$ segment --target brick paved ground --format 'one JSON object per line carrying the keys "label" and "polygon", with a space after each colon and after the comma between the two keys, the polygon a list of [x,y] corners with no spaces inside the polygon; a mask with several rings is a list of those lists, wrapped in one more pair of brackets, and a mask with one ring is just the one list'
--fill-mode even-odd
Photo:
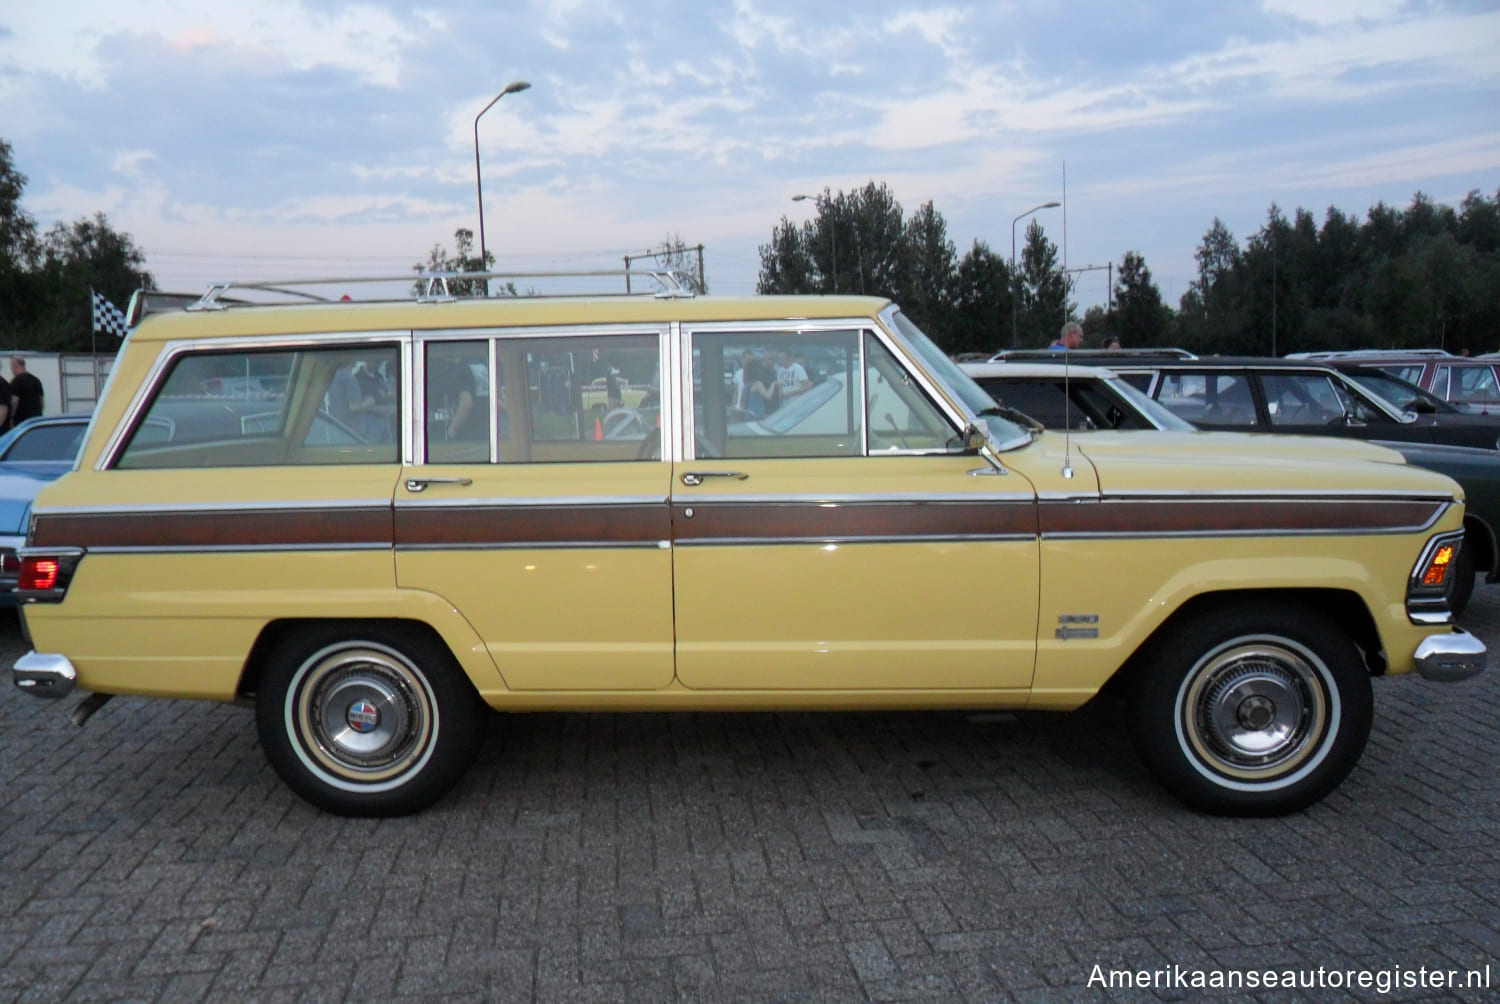
{"label": "brick paved ground", "polygon": [[[1488,968],[1500,986],[1500,673],[1450,687],[1409,679],[1379,681],[1373,744],[1349,782],[1313,810],[1281,820],[1237,821],[1200,817],[1169,801],[1145,775],[1119,729],[1117,704],[1066,716],[933,714],[537,715],[497,719],[479,762],[458,791],[422,816],[394,821],[349,821],[314,812],[281,786],[261,757],[248,710],[185,702],[117,698],[81,730],[68,723],[64,709],[15,692],[5,672],[0,702],[0,1000],[324,1000],[921,1001],[1198,999],[1196,991],[1109,992],[1086,986],[1093,967]],[[1500,586],[1481,589],[1466,622],[1500,653]],[[7,668],[22,646],[10,614],[0,615],[0,664]],[[1432,988],[1359,995],[1368,1000],[1454,999]],[[1310,995],[1276,991],[1245,999],[1292,1000]]]}

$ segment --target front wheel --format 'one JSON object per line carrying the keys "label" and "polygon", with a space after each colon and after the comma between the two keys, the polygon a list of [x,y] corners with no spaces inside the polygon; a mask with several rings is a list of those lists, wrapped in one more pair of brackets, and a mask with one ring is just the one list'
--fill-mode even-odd
{"label": "front wheel", "polygon": [[1370,678],[1357,648],[1337,624],[1317,612],[1266,603],[1200,615],[1148,654],[1131,696],[1132,736],[1143,759],[1162,785],[1187,804],[1210,813],[1240,816],[1268,816],[1297,811],[1321,799],[1345,778],[1361,756],[1371,728],[1373,700]]}
{"label": "front wheel", "polygon": [[257,730],[267,757],[286,784],[314,806],[345,816],[398,816],[426,808],[455,784],[476,753],[483,721],[480,701],[447,649],[427,636],[388,625],[323,625],[297,633],[273,651],[260,682],[256,702]]}

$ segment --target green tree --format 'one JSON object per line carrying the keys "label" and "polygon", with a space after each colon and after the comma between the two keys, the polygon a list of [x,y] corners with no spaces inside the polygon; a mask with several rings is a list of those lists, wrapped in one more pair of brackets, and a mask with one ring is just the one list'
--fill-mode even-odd
{"label": "green tree", "polygon": [[20,201],[27,179],[15,167],[12,160],[12,148],[8,142],[0,139],[0,335],[8,345],[23,344],[22,339],[36,314],[33,298],[34,279],[31,273],[39,253],[36,224],[21,206]]}
{"label": "green tree", "polygon": [[1130,250],[1123,256],[1114,292],[1115,332],[1125,345],[1136,347],[1162,345],[1168,324],[1168,312],[1142,255]]}
{"label": "green tree", "polygon": [[759,247],[761,266],[757,282],[757,292],[762,295],[794,294],[814,291],[816,284],[812,255],[806,244],[813,230],[811,223],[799,228],[784,216],[773,229],[770,242]]}
{"label": "green tree", "polygon": [[1009,263],[1005,256],[994,253],[983,241],[977,240],[958,262],[955,278],[951,288],[954,299],[952,322],[940,346],[949,353],[976,352],[990,353],[1009,345],[1012,298],[1012,286]]}
{"label": "green tree", "polygon": [[952,331],[955,306],[953,292],[956,275],[956,248],[947,236],[945,220],[929,201],[907,220],[902,237],[906,261],[897,298],[909,315],[939,344],[948,349],[955,341]]}
{"label": "green tree", "polygon": [[[429,251],[426,262],[418,263],[412,266],[418,274],[484,272],[493,260],[493,254],[486,255],[490,262],[481,261],[475,252],[473,231],[460,226],[454,233],[454,250],[450,253],[442,244],[435,244]],[[485,283],[481,280],[449,279],[447,284],[448,292],[456,296],[485,296]],[[422,295],[427,291],[423,282],[413,283],[413,294]],[[507,283],[508,291],[514,295],[514,286]]]}
{"label": "green tree", "polygon": [[1046,345],[1057,336],[1065,322],[1072,318],[1077,305],[1069,300],[1076,279],[1061,272],[1057,245],[1046,238],[1044,228],[1034,218],[1028,226],[1018,276],[1018,329],[1016,335],[1020,347]]}
{"label": "green tree", "polygon": [[43,237],[31,296],[37,311],[31,321],[30,346],[50,351],[92,351],[100,347],[92,329],[92,290],[100,293],[117,306],[124,306],[136,289],[155,289],[154,279],[143,269],[144,255],[129,235],[113,230],[103,212],[79,220],[68,226],[57,222]]}

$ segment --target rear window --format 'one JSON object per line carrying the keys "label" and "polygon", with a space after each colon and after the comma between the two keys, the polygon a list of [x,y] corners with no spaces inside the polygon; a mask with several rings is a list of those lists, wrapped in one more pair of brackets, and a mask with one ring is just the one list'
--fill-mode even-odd
{"label": "rear window", "polygon": [[294,465],[396,463],[399,458],[399,353],[395,344],[309,349],[188,353],[178,358],[160,383],[115,465],[120,468],[230,467]]}

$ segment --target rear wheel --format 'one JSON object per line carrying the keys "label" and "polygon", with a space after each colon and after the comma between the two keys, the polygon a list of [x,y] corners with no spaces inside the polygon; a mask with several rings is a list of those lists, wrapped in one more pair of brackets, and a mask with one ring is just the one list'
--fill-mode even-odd
{"label": "rear wheel", "polygon": [[1161,784],[1184,802],[1204,811],[1227,815],[1262,816],[1297,811],[1321,799],[1349,774],[1364,749],[1371,726],[1373,699],[1369,675],[1353,642],[1333,621],[1316,612],[1277,604],[1259,604],[1200,615],[1150,653],[1133,689],[1131,725],[1137,749]]}
{"label": "rear wheel", "polygon": [[294,635],[273,651],[259,685],[256,703],[257,730],[268,759],[289,787],[311,803],[327,811],[348,816],[396,816],[426,808],[454,785],[472,760],[477,748],[483,720],[481,703],[447,649],[424,634],[384,624],[322,625]]}

